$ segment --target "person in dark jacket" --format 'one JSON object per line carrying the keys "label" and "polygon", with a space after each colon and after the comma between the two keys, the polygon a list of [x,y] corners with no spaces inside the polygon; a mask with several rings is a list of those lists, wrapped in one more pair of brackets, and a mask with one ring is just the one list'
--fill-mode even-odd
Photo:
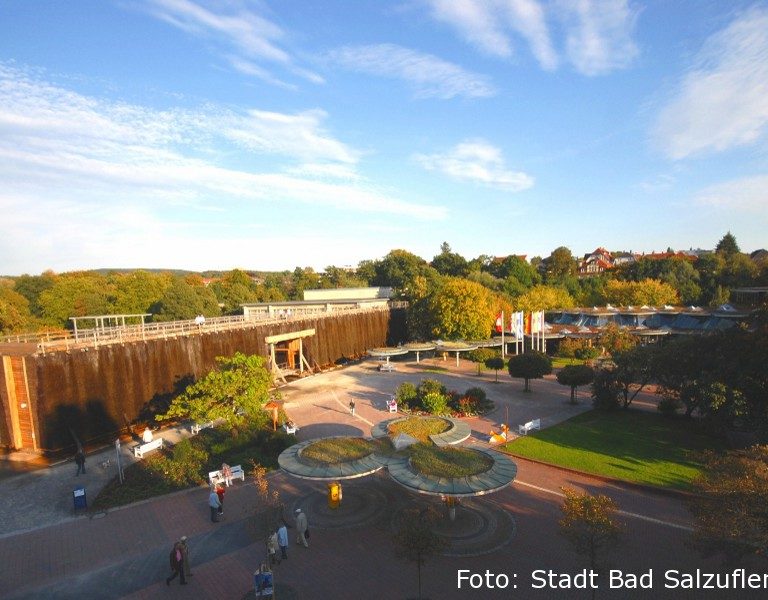
{"label": "person in dark jacket", "polygon": [[169,557],[170,566],[173,572],[172,575],[166,578],[166,585],[170,585],[170,582],[178,576],[180,577],[180,585],[187,585],[184,569],[183,551],[179,542],[177,542],[171,551]]}

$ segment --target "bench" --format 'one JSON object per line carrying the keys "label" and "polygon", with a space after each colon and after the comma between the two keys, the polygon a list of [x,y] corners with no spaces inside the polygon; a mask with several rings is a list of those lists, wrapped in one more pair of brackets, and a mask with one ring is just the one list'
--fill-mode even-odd
{"label": "bench", "polygon": [[524,435],[531,431],[536,430],[540,430],[541,426],[541,422],[540,419],[535,419],[522,425],[519,425],[518,430],[519,434]]}
{"label": "bench", "polygon": [[215,425],[214,421],[210,421],[205,423],[199,424],[201,423],[195,423],[191,425],[191,433],[194,435],[198,434],[201,430],[209,428],[213,428]]}
{"label": "bench", "polygon": [[[212,485],[215,485],[220,483],[225,482],[225,478],[220,470],[218,470],[209,472],[209,480]],[[239,479],[244,482],[245,474],[240,464],[234,466],[230,467],[231,471],[231,479]]]}
{"label": "bench", "polygon": [[392,413],[397,413],[397,401],[394,399],[387,401],[387,407],[389,412]]}
{"label": "bench", "polygon": [[300,428],[294,424],[296,423],[288,422],[283,425],[284,430],[288,434],[295,434],[299,429]]}
{"label": "bench", "polygon": [[381,371],[385,371],[390,372],[395,371],[395,366],[391,363],[386,362],[388,363],[383,363],[379,365],[378,370]]}
{"label": "bench", "polygon": [[150,442],[141,444],[134,447],[133,450],[135,457],[139,458],[143,458],[144,454],[153,450],[159,449],[163,448],[163,437],[158,437]]}

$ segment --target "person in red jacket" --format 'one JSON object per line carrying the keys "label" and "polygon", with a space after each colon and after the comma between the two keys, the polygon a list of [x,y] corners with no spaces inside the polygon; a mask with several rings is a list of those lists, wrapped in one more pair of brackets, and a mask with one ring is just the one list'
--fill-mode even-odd
{"label": "person in red jacket", "polygon": [[221,484],[216,485],[216,493],[218,497],[219,501],[218,514],[221,515],[223,514],[223,510],[224,496],[226,492],[226,488]]}

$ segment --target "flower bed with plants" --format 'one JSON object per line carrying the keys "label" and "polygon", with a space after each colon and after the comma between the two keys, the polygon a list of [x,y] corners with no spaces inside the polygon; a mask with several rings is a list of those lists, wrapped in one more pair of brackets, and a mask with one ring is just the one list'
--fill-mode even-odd
{"label": "flower bed with plants", "polygon": [[375,448],[371,441],[362,438],[346,437],[320,439],[302,449],[300,456],[302,461],[322,465],[336,464],[360,459],[373,453]]}
{"label": "flower bed with plants", "polygon": [[402,383],[397,389],[395,395],[400,410],[407,413],[418,414],[446,415],[456,417],[471,416],[488,412],[494,408],[493,402],[487,399],[486,393],[482,388],[476,387],[470,388],[463,393],[448,390],[445,385],[434,379],[424,379],[416,386],[408,382]]}
{"label": "flower bed with plants", "polygon": [[420,474],[436,477],[452,478],[467,477],[488,471],[493,466],[494,462],[492,458],[485,454],[472,449],[457,447],[445,447],[441,448],[425,444],[415,444],[409,447],[411,467]]}

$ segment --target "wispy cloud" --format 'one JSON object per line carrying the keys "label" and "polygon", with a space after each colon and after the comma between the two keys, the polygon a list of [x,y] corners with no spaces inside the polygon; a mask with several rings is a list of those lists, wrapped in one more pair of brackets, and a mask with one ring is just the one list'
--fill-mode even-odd
{"label": "wispy cloud", "polygon": [[54,231],[62,222],[77,224],[66,229],[72,237],[61,248],[79,246],[84,256],[95,257],[87,252],[93,232],[108,230],[111,235],[99,239],[136,244],[147,239],[140,231],[148,231],[155,250],[162,237],[156,231],[164,228],[172,240],[180,214],[199,224],[215,211],[241,215],[237,227],[260,222],[278,206],[287,214],[320,208],[329,213],[382,213],[429,220],[446,216],[443,207],[406,201],[356,175],[359,153],[330,134],[322,127],[327,115],[319,109],[290,114],[255,110],[238,112],[216,106],[158,111],[150,108],[89,97],[55,86],[16,67],[0,63],[0,202],[5,207],[4,228],[16,227],[14,235],[0,236],[0,256],[11,257],[19,250],[12,236],[59,238]]}
{"label": "wispy cloud", "polygon": [[[423,0],[429,7],[434,18],[451,26],[461,37],[484,53],[502,58],[510,58],[515,52],[516,38],[522,37],[542,69],[551,70],[558,68],[562,60],[555,48],[552,31],[564,30],[566,38],[564,42],[566,56],[577,71],[588,76],[599,75],[628,66],[639,52],[632,36],[637,12],[629,6],[628,0],[584,0],[544,2],[537,0]],[[555,21],[558,27],[551,27],[548,21]]]}
{"label": "wispy cloud", "polygon": [[509,192],[518,192],[534,186],[534,178],[523,172],[509,170],[502,155],[500,149],[482,140],[469,140],[458,144],[447,152],[427,155],[421,154],[414,155],[413,159],[425,169],[440,172],[456,180],[465,181],[484,185]]}
{"label": "wispy cloud", "polygon": [[267,82],[283,86],[287,86],[258,63],[263,62],[278,64],[292,73],[315,83],[323,83],[323,78],[317,74],[296,65],[293,57],[281,44],[285,41],[286,35],[283,29],[270,20],[255,12],[253,6],[239,2],[223,4],[209,0],[145,0],[143,6],[149,14],[193,36],[208,40],[217,48],[220,54],[233,68],[242,73],[257,77]]}
{"label": "wispy cloud", "polygon": [[725,182],[707,188],[699,192],[696,196],[696,200],[702,204],[730,210],[735,210],[759,214],[764,218],[768,213],[768,175],[759,175]]}
{"label": "wispy cloud", "polygon": [[401,79],[409,83],[415,90],[416,96],[420,98],[433,97],[448,99],[458,96],[475,97],[487,97],[495,94],[495,90],[487,77],[469,72],[459,66],[429,54],[422,53],[393,44],[379,44],[362,46],[344,47],[331,51],[328,55],[329,60],[345,68],[374,75]]}
{"label": "wispy cloud", "polygon": [[754,8],[738,16],[730,25],[710,38],[697,56],[692,67],[682,80],[668,103],[660,113],[653,134],[654,139],[669,158],[682,159],[695,154],[725,150],[754,143],[766,136],[768,120],[768,8]]}
{"label": "wispy cloud", "polygon": [[566,52],[570,61],[580,73],[591,76],[603,74],[627,67],[640,54],[632,35],[638,12],[630,6],[628,0],[578,0],[558,2],[559,13],[563,18],[566,34]]}

